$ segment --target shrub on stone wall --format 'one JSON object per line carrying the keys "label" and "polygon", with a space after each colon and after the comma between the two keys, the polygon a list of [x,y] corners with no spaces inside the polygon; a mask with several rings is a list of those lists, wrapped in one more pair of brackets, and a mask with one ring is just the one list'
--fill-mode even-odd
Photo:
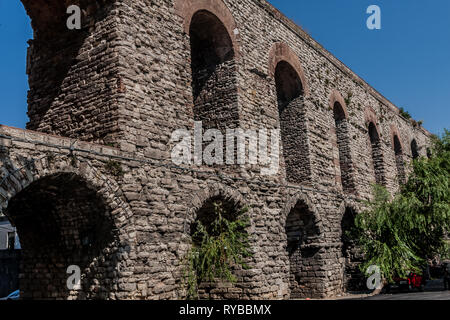
{"label": "shrub on stone wall", "polygon": [[220,281],[235,283],[237,280],[233,273],[233,268],[237,266],[248,269],[245,259],[251,256],[248,234],[246,230],[249,225],[248,221],[243,215],[249,210],[245,208],[240,211],[234,219],[230,219],[230,213],[227,213],[225,208],[221,201],[213,202],[214,210],[211,214],[214,214],[215,219],[208,225],[204,225],[201,221],[197,221],[194,226],[195,228],[192,238],[193,245],[187,256],[185,265],[184,282],[186,286],[188,299],[198,299],[198,288],[201,283],[208,282],[212,283]]}

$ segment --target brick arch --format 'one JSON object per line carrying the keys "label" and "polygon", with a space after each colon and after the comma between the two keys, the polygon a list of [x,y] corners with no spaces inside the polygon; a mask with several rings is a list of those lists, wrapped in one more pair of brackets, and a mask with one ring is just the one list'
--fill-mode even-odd
{"label": "brick arch", "polygon": [[403,140],[402,140],[398,127],[395,125],[393,123],[390,127],[391,139],[391,144],[394,149],[395,144],[394,139],[396,135],[399,141],[402,152],[404,152]]}
{"label": "brick arch", "polygon": [[305,192],[300,192],[289,198],[284,207],[282,211],[281,218],[283,222],[284,220],[283,226],[291,212],[299,202],[303,202],[308,209],[313,215],[315,224],[319,232],[319,236],[322,236],[324,233],[324,229],[322,219],[320,214],[317,209],[313,203],[310,199],[312,199],[312,194]]}
{"label": "brick arch", "polygon": [[228,200],[235,203],[239,206],[245,206],[245,200],[243,196],[237,191],[231,188],[218,183],[210,185],[206,188],[199,192],[187,196],[183,202],[183,203],[190,204],[190,206],[187,210],[187,215],[185,221],[185,226],[184,231],[187,232],[187,224],[192,223],[197,217],[197,213],[203,206],[207,201],[215,197],[221,196],[224,200]]}
{"label": "brick arch", "polygon": [[[244,198],[239,192],[231,188],[218,183],[207,184],[205,189],[190,196],[185,197],[185,202],[193,205],[187,211],[187,216],[185,220],[183,238],[181,251],[185,253],[187,249],[200,244],[204,240],[201,238],[195,238],[196,223],[201,222],[207,230],[212,231],[211,227],[214,220],[215,214],[211,214],[214,209],[212,204],[214,200],[223,201],[224,215],[225,218],[233,220],[240,209],[245,206]],[[229,299],[233,298],[228,289],[220,286],[220,283],[205,283],[199,284],[199,295],[200,299]],[[247,289],[243,285],[247,280],[242,279],[233,284],[233,289],[243,294]],[[233,274],[241,268],[232,266]],[[244,231],[248,234],[251,229],[251,225]],[[249,217],[248,212],[244,216]]]}
{"label": "brick arch", "polygon": [[372,107],[369,106],[365,108],[365,113],[364,111],[365,117],[365,122],[367,128],[371,122],[372,123],[375,125],[378,135],[380,136],[381,131],[380,133],[378,118],[375,111]]}
{"label": "brick arch", "polygon": [[371,145],[371,149],[373,165],[376,183],[380,185],[386,185],[386,180],[384,158],[382,142],[381,136],[381,132],[379,126],[377,125],[378,121],[374,110],[369,106],[365,111],[366,126],[368,131],[367,140],[368,138],[369,145]]}
{"label": "brick arch", "polygon": [[100,194],[105,201],[106,205],[112,208],[111,214],[118,227],[122,227],[133,214],[128,204],[122,197],[117,195],[117,192],[120,188],[118,184],[104,175],[87,161],[81,162],[79,166],[74,167],[71,162],[66,156],[62,157],[56,156],[52,161],[48,161],[48,157],[43,157],[28,166],[23,167],[22,165],[12,163],[12,167],[21,169],[13,170],[7,170],[5,177],[0,180],[0,211],[6,209],[10,200],[16,195],[33,183],[43,178],[65,173],[71,173],[86,181],[89,186]]}
{"label": "brick arch", "polygon": [[208,11],[217,17],[224,25],[230,37],[233,44],[235,56],[236,60],[240,58],[240,37],[238,28],[235,20],[230,10],[222,0],[175,0],[174,7],[175,13],[183,19],[183,28],[185,33],[189,34],[192,17],[199,11]]}
{"label": "brick arch", "polygon": [[343,192],[356,193],[356,187],[354,181],[354,172],[350,144],[350,134],[346,102],[338,90],[333,90],[329,98],[329,105],[333,113],[334,123],[331,127],[331,140],[333,148],[338,150],[338,156],[333,158],[336,170],[336,174],[335,181],[339,188],[342,187]]}
{"label": "brick arch", "polygon": [[276,68],[280,62],[284,61],[288,63],[295,70],[299,77],[301,81],[303,89],[303,93],[304,97],[309,97],[310,93],[310,89],[302,66],[299,57],[295,53],[286,43],[280,42],[275,42],[272,47],[269,54],[269,73],[271,77],[275,77]]}
{"label": "brick arch", "polygon": [[345,100],[342,96],[339,91],[335,90],[333,90],[329,98],[329,105],[332,110],[334,109],[336,103],[337,101],[340,105],[344,114],[346,120],[347,119],[349,118],[348,114],[347,107]]}

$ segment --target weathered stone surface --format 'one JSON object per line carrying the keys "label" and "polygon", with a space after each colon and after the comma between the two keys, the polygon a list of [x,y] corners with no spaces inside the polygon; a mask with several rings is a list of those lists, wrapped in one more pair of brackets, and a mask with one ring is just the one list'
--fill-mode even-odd
{"label": "weathered stone surface", "polygon": [[[25,298],[177,299],[186,296],[182,285],[183,259],[191,245],[191,227],[210,207],[212,200],[219,199],[234,207],[249,206],[251,248],[255,255],[248,262],[251,270],[234,270],[239,280],[235,285],[203,285],[201,291],[204,297],[239,299],[276,299],[300,297],[327,297],[342,293],[355,269],[360,256],[343,237],[343,216],[350,208],[357,213],[363,209],[360,200],[370,199],[371,183],[378,181],[394,193],[409,170],[401,161],[409,162],[413,156],[425,156],[430,134],[399,115],[399,110],[264,0],[119,0],[83,2],[83,29],[77,32],[52,27],[62,19],[51,20],[45,13],[58,1],[46,1],[47,10],[23,0],[37,33],[30,47],[29,129],[40,131],[22,130],[0,126],[0,202],[4,213],[17,225],[23,244],[20,286]],[[170,156],[173,145],[169,138],[175,129],[193,129],[195,120],[203,120],[206,128],[281,129],[283,150],[279,174],[261,177],[260,167],[255,165],[215,167],[173,168]],[[82,291],[68,291],[65,285],[68,264],[80,264],[83,272]]]}

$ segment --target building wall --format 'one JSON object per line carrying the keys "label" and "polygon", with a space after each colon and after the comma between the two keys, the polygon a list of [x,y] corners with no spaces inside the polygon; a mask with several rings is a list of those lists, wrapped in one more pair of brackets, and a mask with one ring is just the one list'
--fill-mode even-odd
{"label": "building wall", "polygon": [[[4,250],[9,248],[11,245],[15,249],[20,249],[20,243],[15,229],[7,220],[4,216],[0,215],[0,250]],[[9,240],[13,233],[14,236],[14,240]],[[11,244],[10,241],[15,241]]]}
{"label": "building wall", "polygon": [[19,281],[20,250],[0,250],[0,297],[5,297],[19,288],[18,279]]}
{"label": "building wall", "polygon": [[[113,225],[119,226],[118,242],[101,248],[114,253],[102,255],[107,264],[96,266],[102,282],[84,289],[84,294],[58,292],[65,298],[95,297],[95,285],[103,288],[97,297],[110,298],[174,299],[185,297],[182,280],[184,258],[191,245],[189,228],[207,201],[218,197],[249,208],[251,245],[254,256],[249,260],[250,270],[235,270],[239,283],[205,287],[201,294],[212,298],[275,299],[294,297],[325,297],[340,294],[344,291],[345,258],[342,252],[342,218],[348,206],[359,213],[362,209],[361,200],[369,199],[375,175],[368,129],[371,122],[376,126],[379,135],[386,185],[391,192],[398,190],[396,157],[394,152],[393,133],[399,135],[405,162],[411,159],[410,139],[415,138],[424,157],[430,134],[399,115],[398,109],[373,89],[291,22],[262,0],[156,0],[116,0],[101,9],[88,10],[87,25],[76,38],[83,35],[73,59],[62,53],[57,55],[70,70],[58,86],[57,95],[42,84],[42,78],[55,77],[39,71],[52,61],[46,50],[33,43],[31,54],[29,112],[31,120],[27,128],[81,140],[76,141],[60,137],[2,127],[1,156],[8,178],[0,188],[4,209],[13,221],[20,207],[8,206],[7,200],[26,199],[19,203],[33,203],[31,183],[58,184],[52,175],[69,171],[83,181],[88,181],[91,188],[80,188],[76,195],[95,190],[108,202],[95,212],[114,212],[120,202],[129,214],[112,215]],[[278,62],[285,61],[290,64],[302,86],[302,97],[292,105],[294,112],[287,120],[298,119],[298,126],[288,122],[286,135],[295,137],[292,150],[303,150],[293,156],[294,161],[286,161],[287,152],[282,153],[280,172],[272,176],[262,176],[258,165],[215,167],[202,166],[174,167],[171,161],[172,133],[179,129],[193,130],[196,118],[192,86],[190,25],[193,17],[201,9],[214,14],[223,24],[234,51],[233,61],[214,71],[226,90],[210,91],[224,96],[219,100],[206,96],[218,112],[201,112],[210,123],[228,124],[246,129],[280,128],[284,118],[279,116],[276,79]],[[354,188],[342,190],[338,140],[345,141]],[[334,106],[338,101],[345,113],[347,138],[337,137]],[[73,208],[63,203],[56,210],[55,221],[64,221],[73,215]],[[291,235],[299,232],[307,235],[293,254],[288,251]],[[45,268],[48,274],[56,273],[63,284],[65,264],[77,259],[64,259],[60,269]],[[30,284],[33,279],[32,264],[40,262],[30,253],[29,265],[24,277]],[[75,235],[89,220],[75,222],[69,219]],[[30,297],[40,297],[43,293],[24,285]],[[69,228],[61,237],[76,247]],[[14,168],[24,168],[22,177],[15,178]],[[31,17],[37,14],[28,2],[24,1]],[[41,164],[28,168],[26,164],[32,159]],[[36,17],[33,27],[45,30]],[[41,103],[46,106],[44,113],[37,105]],[[218,43],[225,45],[224,38],[217,38]],[[89,278],[98,273],[88,270]]]}

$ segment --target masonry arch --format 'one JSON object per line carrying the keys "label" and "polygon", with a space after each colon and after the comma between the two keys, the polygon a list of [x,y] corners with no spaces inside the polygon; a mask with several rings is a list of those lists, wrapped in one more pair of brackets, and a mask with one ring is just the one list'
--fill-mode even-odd
{"label": "masonry arch", "polygon": [[359,266],[363,261],[360,249],[357,247],[355,231],[355,221],[357,214],[356,209],[350,206],[346,206],[342,209],[343,213],[340,226],[341,228],[341,244],[342,242],[341,252],[343,260],[343,288],[345,292],[358,291],[362,290],[362,284],[364,280],[364,276],[359,269]]}
{"label": "masonry arch", "polygon": [[298,58],[287,45],[280,43],[275,43],[271,51],[269,57],[269,64],[270,72],[275,81],[276,92],[284,158],[286,170],[286,177],[289,182],[298,183],[309,181],[311,173],[311,166],[309,156],[309,151],[305,103],[304,99],[309,89],[305,88],[306,80]]}
{"label": "masonry arch", "polygon": [[382,145],[379,133],[377,127],[375,123],[371,121],[368,125],[368,131],[371,148],[371,152],[374,171],[375,176],[375,180],[378,185],[386,185],[385,174],[384,163],[384,159]]}
{"label": "masonry arch", "polygon": [[406,181],[406,175],[404,163],[403,152],[403,148],[398,130],[396,127],[392,127],[391,130],[391,142],[394,150],[397,173],[398,180],[400,184],[404,184]]}
{"label": "masonry arch", "polygon": [[338,91],[334,90],[330,97],[330,107],[333,111],[335,125],[334,129],[335,133],[333,136],[333,146],[337,147],[338,151],[338,159],[334,160],[339,169],[340,175],[335,178],[342,186],[343,191],[349,193],[354,193],[356,189],[353,174],[353,164],[350,145],[350,139],[348,117],[347,109],[345,101],[342,96]]}
{"label": "masonry arch", "polygon": [[193,107],[194,121],[202,121],[204,130],[213,129],[218,129],[225,133],[226,128],[236,128],[239,124],[238,95],[238,62],[240,58],[239,45],[239,33],[234,19],[230,11],[224,3],[220,0],[209,1],[203,0],[196,1],[192,0],[177,0],[175,4],[175,11],[183,20],[183,27],[185,32],[189,37],[189,41],[191,60]]}
{"label": "masonry arch", "polygon": [[289,277],[288,277],[290,296],[293,299],[313,296],[317,289],[318,283],[317,278],[312,270],[318,266],[321,260],[320,253],[323,231],[322,221],[315,207],[306,195],[302,194],[298,194],[292,198],[285,207],[283,216],[285,219],[284,227],[286,236],[286,252],[288,259]]}
{"label": "masonry arch", "polygon": [[[121,260],[120,251],[129,250],[124,234],[130,231],[125,219],[131,217],[131,213],[127,205],[110,188],[114,183],[86,164],[76,168],[63,165],[65,160],[56,158],[53,165],[47,160],[41,159],[19,169],[11,170],[2,178],[0,188],[1,207],[3,212],[17,229],[21,243],[20,279],[19,284],[22,299],[108,299],[114,296],[118,266]],[[67,268],[72,265],[79,265],[81,273],[81,290],[68,290],[66,282],[68,278]]]}
{"label": "masonry arch", "polygon": [[212,14],[219,19],[225,28],[227,33],[230,37],[236,59],[240,59],[240,34],[235,20],[230,10],[222,0],[175,0],[174,5],[175,13],[183,20],[183,29],[186,34],[190,34],[190,30],[193,18],[196,13],[202,11],[206,11]]}
{"label": "masonry arch", "polygon": [[418,145],[416,139],[413,139],[411,142],[411,155],[414,160],[419,158],[420,157]]}
{"label": "masonry arch", "polygon": [[305,73],[299,58],[296,54],[286,43],[282,42],[277,42],[273,44],[273,45],[269,53],[269,74],[273,79],[275,76],[277,67],[281,61],[287,62],[294,70],[300,80],[303,95],[307,99],[310,95],[310,90],[309,85],[307,81]]}
{"label": "masonry arch", "polygon": [[[229,221],[235,221],[238,216],[242,214],[249,219],[248,212],[243,212],[245,205],[244,199],[239,192],[219,184],[216,184],[195,195],[190,201],[193,205],[188,211],[188,215],[186,221],[185,232],[190,245],[195,246],[200,246],[204,238],[197,232],[200,225],[204,227],[210,235],[218,235],[217,231],[213,229],[213,224],[217,218],[219,213],[215,208],[219,205],[223,217]],[[232,290],[230,290],[230,284],[225,285],[219,281],[215,283],[211,283],[207,282],[198,284],[198,294],[200,299],[214,300],[217,299],[233,299],[238,295],[240,296],[244,294],[245,288],[243,285],[242,272],[246,272],[239,266],[231,266],[234,275],[241,274],[237,283],[232,284]],[[240,230],[246,232],[248,230]]]}

